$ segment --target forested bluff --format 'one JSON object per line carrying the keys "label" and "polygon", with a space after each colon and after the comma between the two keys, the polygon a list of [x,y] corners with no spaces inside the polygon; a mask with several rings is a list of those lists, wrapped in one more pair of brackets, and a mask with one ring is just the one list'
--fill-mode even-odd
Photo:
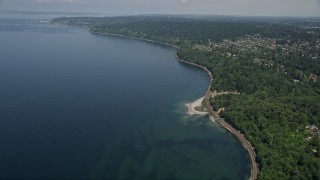
{"label": "forested bluff", "polygon": [[212,97],[210,102],[214,110],[219,110],[220,116],[224,118],[237,129],[242,132],[254,147],[257,154],[257,162],[260,168],[259,179],[320,179],[320,143],[319,139],[320,115],[320,19],[314,18],[292,18],[209,16],[169,16],[165,15],[157,16],[148,16],[96,17],[64,17],[53,19],[52,23],[89,27],[91,32],[122,35],[168,43],[178,47],[177,55],[183,59],[206,67],[211,71],[214,78],[211,89],[217,95]]}

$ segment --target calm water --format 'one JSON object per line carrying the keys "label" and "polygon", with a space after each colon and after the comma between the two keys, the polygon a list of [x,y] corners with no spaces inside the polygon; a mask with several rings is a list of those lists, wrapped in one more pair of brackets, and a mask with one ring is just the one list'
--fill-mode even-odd
{"label": "calm water", "polygon": [[177,62],[174,57],[176,50],[168,47],[129,39],[89,34],[86,29],[49,24],[39,19],[2,19],[0,21],[0,152],[0,178],[46,178],[50,179],[65,178],[78,178],[161,179],[245,179],[249,176],[250,165],[248,157],[241,145],[234,137],[221,128],[209,122],[208,117],[187,117],[184,104],[202,96],[207,88],[209,78],[204,71]]}

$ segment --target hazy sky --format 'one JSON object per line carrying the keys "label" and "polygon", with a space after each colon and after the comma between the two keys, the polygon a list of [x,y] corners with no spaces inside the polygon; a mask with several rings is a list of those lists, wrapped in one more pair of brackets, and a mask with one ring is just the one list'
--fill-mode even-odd
{"label": "hazy sky", "polygon": [[0,0],[0,10],[13,10],[34,11],[83,12],[93,12],[102,13],[105,15],[115,15],[138,14],[157,14],[161,13],[180,14],[201,14],[224,15],[248,15],[271,16],[320,16],[320,0]]}

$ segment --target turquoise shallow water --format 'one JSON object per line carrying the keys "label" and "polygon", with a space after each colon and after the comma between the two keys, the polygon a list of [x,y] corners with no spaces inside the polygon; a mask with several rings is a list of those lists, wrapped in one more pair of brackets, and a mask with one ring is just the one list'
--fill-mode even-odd
{"label": "turquoise shallow water", "polygon": [[248,156],[238,141],[223,129],[209,122],[208,117],[187,117],[184,104],[203,96],[208,84],[209,78],[204,71],[187,65],[181,64],[175,60],[176,49],[164,46],[130,39],[89,34],[86,29],[49,24],[40,19],[0,19],[0,50],[1,54],[0,79],[1,84],[0,93],[0,178],[42,178],[55,179],[59,178],[132,179],[247,179],[250,166]]}

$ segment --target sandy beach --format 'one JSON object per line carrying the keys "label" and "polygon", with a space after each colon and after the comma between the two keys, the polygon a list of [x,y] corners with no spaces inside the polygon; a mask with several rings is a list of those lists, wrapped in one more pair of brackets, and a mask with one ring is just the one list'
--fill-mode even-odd
{"label": "sandy beach", "polygon": [[[212,83],[213,77],[211,73],[207,68],[197,64],[180,59],[176,54],[176,59],[180,61],[181,62],[195,66],[203,69],[207,72],[210,77],[211,80],[208,87],[205,97],[199,99],[191,103],[187,104],[188,109],[188,114],[196,113],[200,112],[196,110],[197,105],[201,104],[202,106],[202,102],[204,99],[204,105],[208,111],[213,117],[213,118],[209,116],[209,117],[212,122],[220,125],[231,133],[242,143],[243,147],[247,150],[251,160],[251,169],[250,180],[256,180],[258,176],[259,172],[259,168],[257,163],[256,160],[256,154],[252,145],[251,144],[241,132],[236,129],[231,125],[226,122],[223,118],[220,118],[219,114],[213,110],[211,105],[210,104],[209,100],[212,95],[212,94],[210,90]],[[213,95],[217,95],[218,94],[213,94]]]}
{"label": "sandy beach", "polygon": [[198,110],[203,108],[202,102],[204,99],[204,97],[202,97],[190,103],[187,103],[186,105],[188,109],[188,110],[187,114],[190,115],[207,115],[208,113],[209,112],[205,111]]}

